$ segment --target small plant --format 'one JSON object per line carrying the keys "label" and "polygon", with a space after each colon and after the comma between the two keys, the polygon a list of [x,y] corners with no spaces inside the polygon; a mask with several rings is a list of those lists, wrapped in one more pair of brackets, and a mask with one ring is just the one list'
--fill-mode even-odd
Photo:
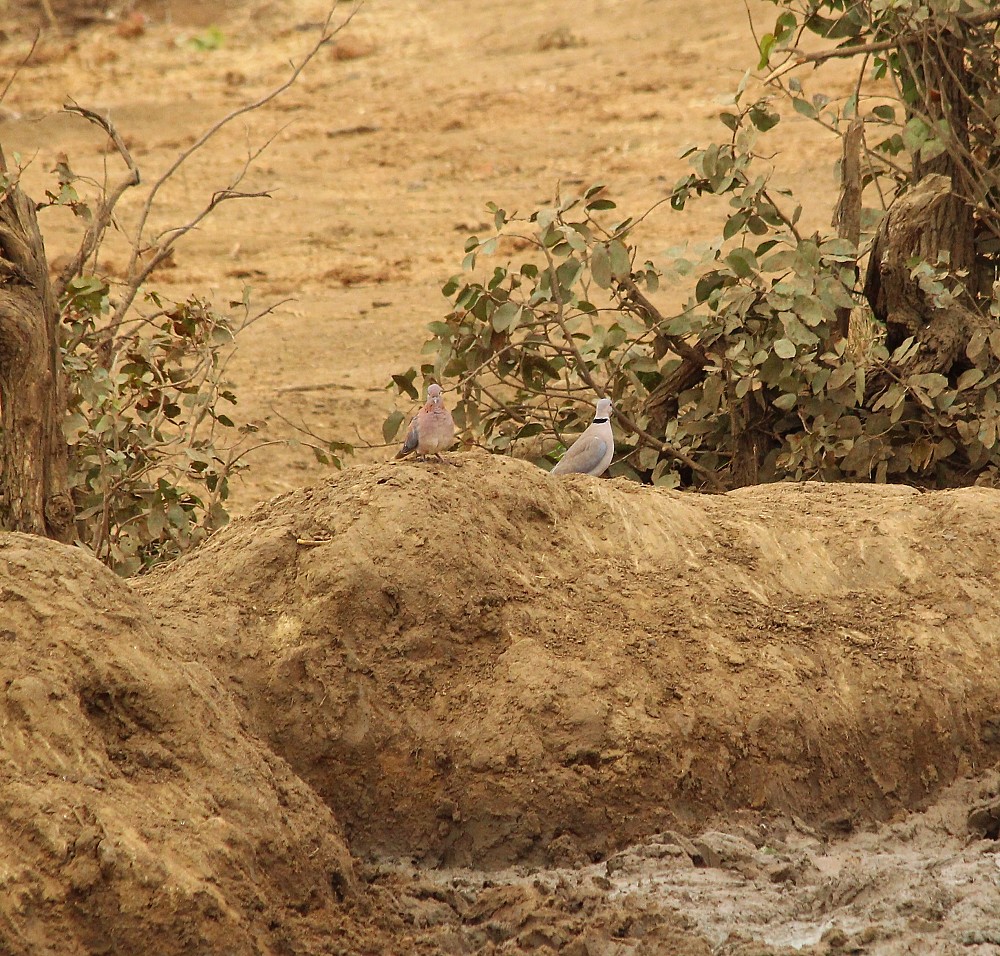
{"label": "small plant", "polygon": [[[173,257],[176,244],[226,201],[269,198],[268,192],[248,192],[240,188],[269,139],[249,154],[185,221],[157,231],[149,223],[160,190],[228,124],[265,106],[295,83],[309,62],[356,15],[357,5],[335,26],[332,9],[312,45],[279,85],[214,121],[156,177],[144,182],[130,149],[109,118],[72,102],[63,108],[103,130],[125,169],[117,181],[77,177],[64,157],[55,168],[57,184],[40,204],[32,201],[20,187],[21,160],[15,153],[11,166],[0,147],[0,272],[17,280],[0,283],[0,528],[82,543],[121,574],[132,574],[186,550],[225,520],[229,481],[248,451],[240,437],[253,432],[252,425],[237,430],[226,411],[237,400],[224,381],[225,359],[236,333],[251,321],[248,296],[231,306],[242,318],[222,314],[198,296],[169,303],[150,289],[150,276]],[[84,223],[78,247],[58,276],[50,277],[37,215],[49,206],[67,206]],[[113,293],[96,268],[101,247],[111,228],[126,238],[127,263]],[[118,208],[119,200],[131,189],[140,193],[128,214]],[[223,38],[216,29],[198,40],[203,48],[216,48]],[[329,457],[349,447],[335,443],[319,452]]]}
{"label": "small plant", "polygon": [[224,44],[225,37],[221,29],[216,26],[212,26],[200,34],[188,38],[187,45],[192,49],[199,52],[211,52],[221,49]]}
{"label": "small plant", "polygon": [[69,413],[64,427],[69,448],[70,487],[75,507],[78,539],[118,573],[129,575],[181,554],[228,520],[229,479],[238,466],[242,436],[224,410],[236,403],[236,397],[223,380],[224,359],[238,330],[249,321],[248,302],[230,303],[245,314],[240,322],[221,314],[196,296],[180,303],[167,303],[152,291],[144,297],[152,312],[121,325],[112,338],[107,324],[109,288],[105,282],[92,275],[70,281],[63,306],[63,362],[67,375]]}

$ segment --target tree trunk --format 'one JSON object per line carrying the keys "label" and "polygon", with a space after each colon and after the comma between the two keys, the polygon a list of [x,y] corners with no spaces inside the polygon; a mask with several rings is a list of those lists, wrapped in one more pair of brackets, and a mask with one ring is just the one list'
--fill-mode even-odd
{"label": "tree trunk", "polygon": [[[842,140],[841,185],[839,198],[834,213],[832,224],[840,238],[848,240],[857,249],[860,243],[862,198],[863,190],[861,163],[864,124],[860,117],[855,117]],[[841,307],[836,310],[837,320],[836,334],[843,339],[849,338],[851,308]],[[855,264],[855,279],[859,273]]]}
{"label": "tree trunk", "polygon": [[762,426],[769,410],[753,398],[753,393],[748,393],[741,402],[732,397],[729,402],[734,443],[733,454],[730,467],[730,487],[737,488],[752,486],[760,483],[761,465],[774,443]]}
{"label": "tree trunk", "polygon": [[924,34],[915,42],[902,44],[900,50],[901,57],[919,92],[923,119],[931,124],[947,123],[946,151],[928,160],[922,159],[920,151],[914,154],[912,182],[918,183],[930,174],[939,174],[951,179],[951,191],[936,211],[936,230],[940,249],[948,250],[952,274],[966,271],[972,277],[976,268],[974,207],[976,189],[967,166],[970,157],[969,120],[970,93],[974,84],[965,66],[965,39],[951,30],[944,30],[934,35]]}
{"label": "tree trunk", "polygon": [[48,274],[44,248],[32,202],[25,196],[0,151],[0,169],[6,189],[0,197],[0,416],[0,528],[68,540],[72,537],[74,511],[68,489],[68,451],[62,428],[66,410],[58,334],[58,313]]}
{"label": "tree trunk", "polygon": [[[932,128],[944,123],[946,130],[935,130],[934,137],[946,146],[944,152],[925,160],[918,149],[912,158],[914,187],[894,203],[883,220],[869,262],[864,292],[876,316],[887,324],[887,344],[890,350],[912,334],[924,346],[916,362],[906,370],[949,373],[962,352],[972,330],[982,324],[971,307],[978,287],[974,214],[977,192],[970,174],[969,105],[973,80],[968,76],[963,37],[948,28],[934,34],[926,33],[899,46],[904,85],[912,90],[913,104],[908,107],[908,118],[917,117]],[[937,309],[910,276],[910,259],[946,264],[951,276],[962,277],[968,292],[948,309]]]}
{"label": "tree trunk", "polygon": [[946,308],[937,308],[913,277],[910,263],[913,257],[932,263],[940,260],[942,252],[950,249],[956,229],[951,181],[943,175],[930,174],[894,203],[883,220],[870,259],[864,291],[876,316],[887,324],[887,345],[891,350],[912,335],[923,346],[917,359],[906,366],[907,373],[939,372],[947,375],[961,355],[973,331],[983,326],[982,318],[959,301]]}

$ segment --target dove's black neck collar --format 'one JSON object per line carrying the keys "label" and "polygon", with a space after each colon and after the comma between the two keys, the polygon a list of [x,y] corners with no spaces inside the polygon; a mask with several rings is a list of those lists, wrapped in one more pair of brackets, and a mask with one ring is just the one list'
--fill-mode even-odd
{"label": "dove's black neck collar", "polygon": [[593,419],[593,424],[601,424],[606,423],[610,420],[606,418],[597,418]]}

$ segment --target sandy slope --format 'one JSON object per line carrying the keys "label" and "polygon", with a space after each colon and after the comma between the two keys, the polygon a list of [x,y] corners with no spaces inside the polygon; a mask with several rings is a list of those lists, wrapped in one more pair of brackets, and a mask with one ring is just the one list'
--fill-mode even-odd
{"label": "sandy slope", "polygon": [[385,951],[631,953],[775,952],[789,944],[816,952],[989,952],[1000,937],[997,856],[1000,680],[997,674],[996,491],[979,489],[921,495],[908,489],[778,485],[712,498],[643,489],[622,480],[554,479],[524,462],[466,455],[455,464],[358,466],[323,484],[264,503],[192,555],[128,587],[78,551],[12,534],[2,538],[3,731],[7,949],[17,952],[131,951],[143,933],[160,926],[160,953]]}

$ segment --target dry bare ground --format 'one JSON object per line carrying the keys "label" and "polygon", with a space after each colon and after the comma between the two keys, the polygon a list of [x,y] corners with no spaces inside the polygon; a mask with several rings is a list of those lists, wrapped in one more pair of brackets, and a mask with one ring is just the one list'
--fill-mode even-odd
{"label": "dry bare ground", "polygon": [[[455,465],[383,464],[384,448],[332,477],[302,451],[269,446],[236,498],[244,515],[195,554],[129,587],[79,552],[19,535],[0,536],[0,751],[6,768],[0,788],[0,951],[15,953],[401,953],[730,954],[816,952],[986,954],[1000,949],[998,579],[998,492],[984,488],[924,495],[905,488],[770,486],[712,498],[649,490],[622,481],[554,480],[523,462],[463,453]],[[486,200],[525,210],[564,187],[602,180],[629,211],[651,204],[683,171],[679,146],[715,136],[716,97],[733,87],[753,54],[741,3],[676,0],[591,0],[581,3],[370,3],[289,94],[198,157],[164,196],[159,224],[180,223],[262,140],[276,136],[249,186],[274,189],[272,200],[223,206],[156,279],[165,291],[237,297],[248,280],[263,301],[295,297],[248,333],[230,364],[246,419],[270,419],[264,437],[282,437],[299,418],[330,437],[361,436],[377,445],[389,373],[416,360],[425,323],[441,315],[440,282],[458,268],[464,236],[481,228]],[[104,5],[49,1],[54,22],[3,102],[0,141],[32,160],[25,183],[39,195],[60,152],[97,179],[110,158],[94,129],[57,109],[66,97],[110,112],[152,178],[215,117],[279,82],[326,13],[322,3],[148,0],[144,20],[103,17]],[[808,192],[807,223],[827,219],[834,190],[831,144],[791,117],[782,175]],[[711,208],[653,216],[643,228],[650,251],[711,234]],[[4,68],[11,69],[28,49],[23,11],[1,3]],[[73,222],[50,210],[43,220],[52,259],[70,250]],[[123,253],[111,242],[101,257],[112,275]]]}

